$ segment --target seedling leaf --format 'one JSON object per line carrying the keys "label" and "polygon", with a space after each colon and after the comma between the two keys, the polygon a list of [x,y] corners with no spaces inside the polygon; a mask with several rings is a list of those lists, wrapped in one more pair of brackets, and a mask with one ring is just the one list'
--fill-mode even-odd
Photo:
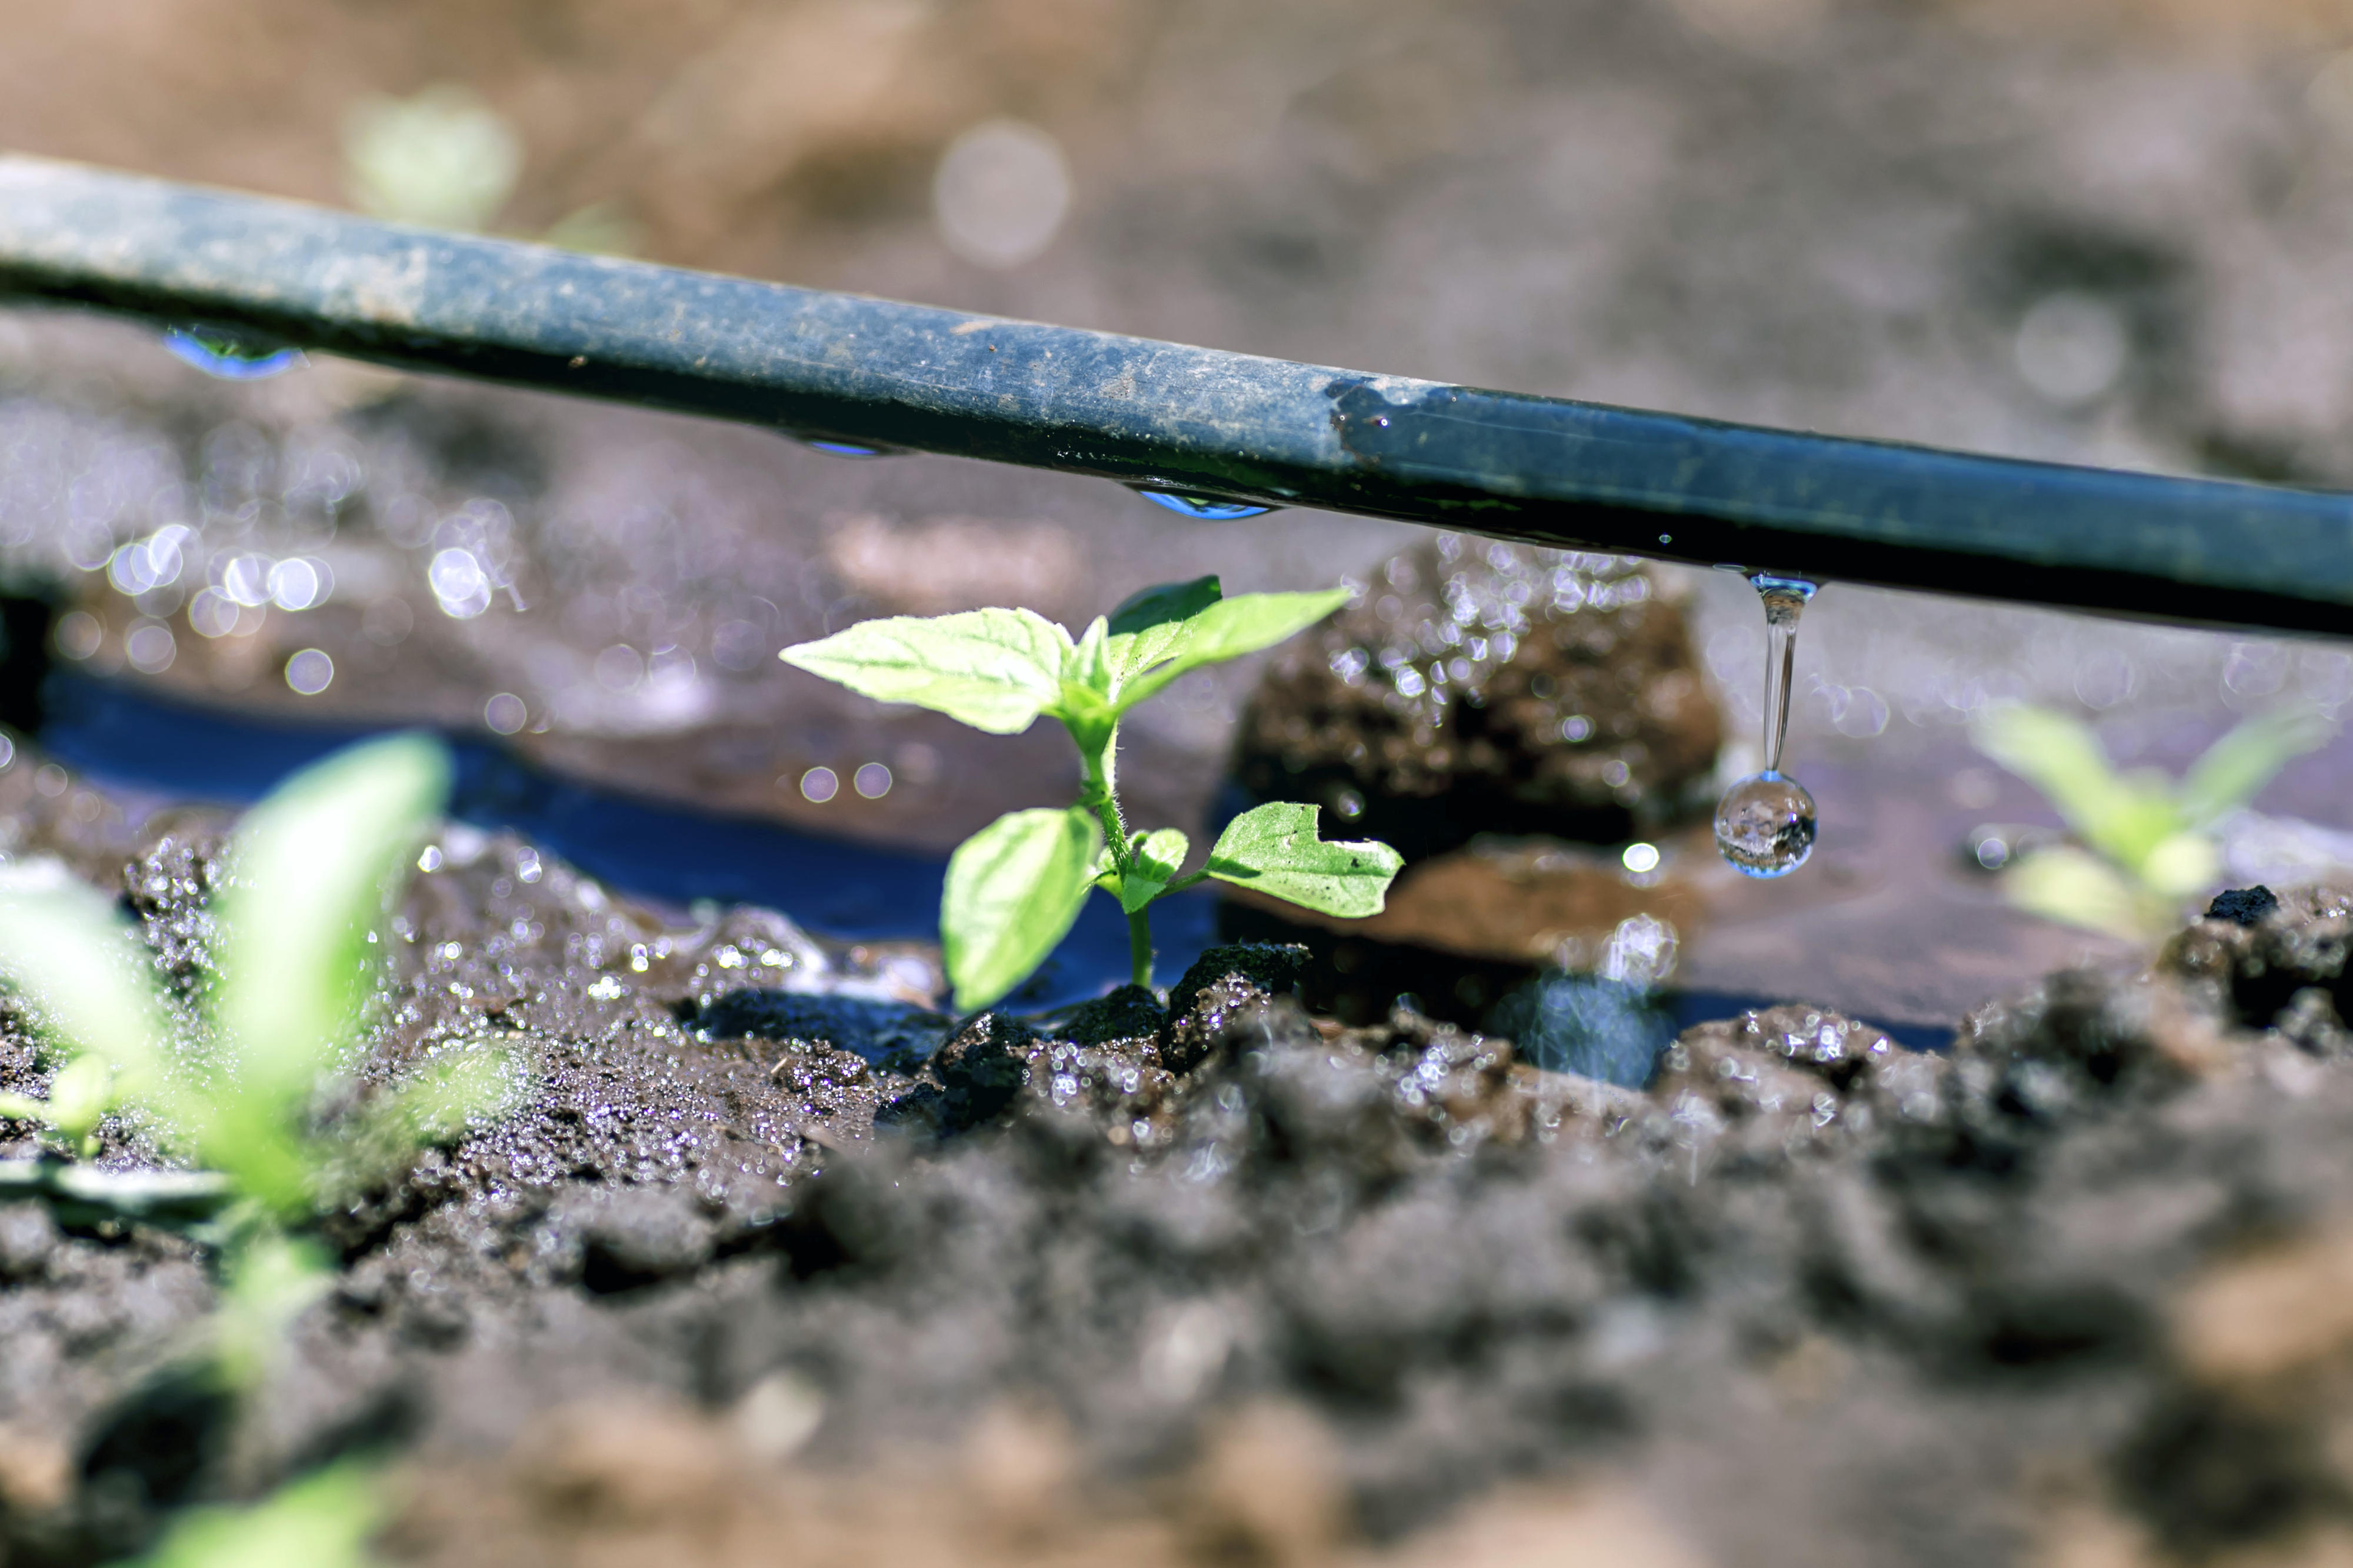
{"label": "seedling leaf", "polygon": [[1382,912],[1388,885],[1402,868],[1402,858],[1393,847],[1377,842],[1326,843],[1318,837],[1318,806],[1276,802],[1255,808],[1229,823],[1211,850],[1207,868],[1209,876],[1334,916],[1360,919]]}
{"label": "seedling leaf", "polygon": [[2212,744],[2189,768],[2178,795],[2183,814],[2192,826],[2203,826],[2252,801],[2288,762],[2326,743],[2335,728],[2322,714],[2306,710],[2291,709],[2248,719]]}
{"label": "seedling leaf", "polygon": [[1134,845],[1132,868],[1114,889],[1124,911],[1132,914],[1152,903],[1176,877],[1190,846],[1187,835],[1172,827],[1136,836]]}
{"label": "seedling leaf", "polygon": [[951,857],[944,890],[941,921],[944,954],[957,1008],[969,1011],[992,1005],[1030,974],[1070,931],[1092,883],[1103,839],[1093,815],[1075,807],[1018,811],[999,818],[959,847]]}
{"label": "seedling leaf", "polygon": [[1075,647],[1062,627],[1029,610],[991,608],[927,618],[901,616],[863,622],[819,641],[786,647],[779,656],[784,661],[881,701],[909,703],[936,710],[988,733],[1017,734],[1056,704],[1065,676],[1066,658]]}
{"label": "seedling leaf", "polygon": [[347,1463],[293,1482],[250,1507],[205,1506],[181,1514],[161,1543],[131,1568],[365,1568],[375,1561],[366,1543],[383,1521],[384,1507],[375,1480],[358,1465]]}
{"label": "seedling leaf", "polygon": [[156,1093],[159,1057],[166,1037],[165,1016],[153,983],[129,958],[129,931],[106,896],[75,879],[56,861],[38,861],[0,868],[0,975],[33,1005],[39,1026],[58,1058],[90,1054],[113,1068],[126,1091]]}
{"label": "seedling leaf", "polygon": [[91,1135],[112,1106],[114,1069],[111,1063],[96,1053],[84,1053],[54,1072],[50,1082],[47,1120],[60,1132],[79,1141]]}
{"label": "seedling leaf", "polygon": [[1106,617],[1097,616],[1087,627],[1064,660],[1065,686],[1074,684],[1092,693],[1107,694],[1111,689],[1112,674],[1108,647],[1108,625]]}
{"label": "seedling leaf", "polygon": [[2108,864],[2091,854],[2066,845],[2039,850],[2015,864],[2005,875],[2005,894],[2021,909],[2057,922],[2103,931],[2130,940],[2147,936],[2152,914],[2169,915],[2168,908],[2152,909],[2150,898]]}
{"label": "seedling leaf", "polygon": [[2187,826],[2166,784],[2118,777],[2088,727],[2070,716],[2037,708],[2010,705],[1983,712],[1974,728],[1973,740],[1980,751],[2040,791],[2088,845],[2116,863],[2135,870],[2157,845]]}
{"label": "seedling leaf", "polygon": [[1112,666],[1116,678],[1124,680],[1171,657],[1189,637],[1188,622],[1222,598],[1220,580],[1213,574],[1187,582],[1157,585],[1142,590],[1119,605],[1109,619]]}
{"label": "seedling leaf", "polygon": [[234,1090],[216,1099],[200,1136],[205,1156],[274,1206],[301,1202],[304,1163],[292,1143],[298,1106],[313,1091],[318,1075],[360,1025],[375,969],[369,936],[382,921],[386,897],[446,797],[449,764],[444,748],[426,736],[400,735],[352,747],[295,776],[248,814],[230,850],[236,879],[220,899],[220,972],[216,1022],[238,1070]]}
{"label": "seedling leaf", "polygon": [[1166,658],[1151,668],[1139,668],[1115,699],[1122,712],[1151,697],[1187,672],[1267,648],[1319,622],[1348,601],[1347,589],[1323,592],[1250,595],[1217,601],[1178,626],[1179,634]]}

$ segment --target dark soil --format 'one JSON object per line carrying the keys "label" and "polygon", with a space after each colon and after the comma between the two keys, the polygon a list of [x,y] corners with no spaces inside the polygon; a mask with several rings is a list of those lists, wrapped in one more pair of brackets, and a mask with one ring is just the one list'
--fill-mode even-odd
{"label": "dark soil", "polygon": [[[1656,1562],[1982,1563],[2098,1538],[2159,1540],[2188,1559],[2349,1526],[2335,1360],[2353,1342],[2331,1213],[2353,1190],[2353,1083],[2336,1070],[2351,898],[2295,891],[2254,925],[2200,921],[2146,975],[2070,973],[1972,1016],[1948,1055],[1905,1050],[1869,1026],[1794,1005],[1686,1031],[1644,1094],[1520,1065],[1509,1045],[1404,1012],[1365,1029],[1313,1018],[1285,995],[1298,954],[1222,949],[1159,1002],[1131,990],[1058,1017],[948,1019],[892,998],[889,977],[755,910],[680,921],[614,897],[519,842],[451,831],[401,913],[385,1014],[345,1100],[455,1051],[509,1052],[534,1085],[523,1106],[322,1224],[345,1258],[336,1289],[296,1325],[263,1393],[239,1405],[184,1370],[213,1287],[189,1244],[135,1226],[69,1232],[30,1205],[0,1210],[0,1524],[13,1563],[90,1563],[134,1547],[174,1505],[252,1492],[340,1453],[396,1458],[409,1480],[392,1542],[417,1562],[553,1561],[784,1562],[787,1540],[862,1543],[869,1561],[1031,1560],[1120,1549],[1145,1561],[1310,1561],[1442,1526],[1461,1556],[1526,1506],[1634,1531]],[[113,864],[169,973],[199,982],[213,822],[160,819]],[[19,787],[31,761],[0,773],[25,852],[101,853],[65,799],[132,838],[100,796]],[[38,1081],[20,1042],[7,1079]]]}

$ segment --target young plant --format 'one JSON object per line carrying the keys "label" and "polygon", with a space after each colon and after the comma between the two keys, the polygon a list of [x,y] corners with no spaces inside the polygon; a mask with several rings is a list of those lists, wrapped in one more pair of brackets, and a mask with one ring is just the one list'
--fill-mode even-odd
{"label": "young plant", "polygon": [[0,1115],[43,1121],[87,1153],[102,1116],[118,1105],[137,1110],[164,1146],[224,1176],[237,1203],[219,1230],[229,1309],[220,1325],[223,1363],[231,1372],[267,1350],[271,1325],[301,1302],[327,1266],[324,1254],[301,1234],[322,1207],[381,1170],[358,1168],[353,1150],[406,1153],[452,1131],[505,1092],[502,1063],[481,1058],[414,1081],[350,1124],[323,1134],[312,1123],[318,1089],[364,1028],[380,967],[378,931],[389,899],[446,795],[448,761],[438,742],[405,735],[351,748],[298,774],[246,816],[228,849],[235,879],[216,904],[217,973],[208,996],[210,1047],[201,1077],[175,1047],[169,1016],[138,942],[110,900],[54,867],[16,871],[0,886],[0,974],[27,1005],[54,1071],[48,1100],[11,1096]]}
{"label": "young plant", "polygon": [[360,1464],[343,1463],[291,1482],[259,1502],[246,1507],[206,1506],[191,1510],[178,1519],[153,1549],[130,1568],[369,1568],[376,1560],[367,1550],[366,1542],[383,1521],[386,1509],[378,1479]]}
{"label": "young plant", "polygon": [[1081,800],[1067,808],[1014,811],[966,840],[951,857],[942,904],[942,943],[958,1009],[993,1005],[1033,973],[1071,929],[1091,888],[1117,899],[1128,920],[1134,984],[1152,984],[1153,951],[1147,911],[1155,900],[1213,878],[1337,917],[1378,914],[1402,858],[1383,843],[1327,843],[1318,837],[1317,807],[1276,802],[1241,815],[1226,826],[1200,868],[1187,874],[1187,836],[1174,828],[1132,832],[1116,795],[1118,726],[1125,714],[1190,671],[1274,646],[1344,605],[1346,591],[1223,596],[1216,576],[1145,589],[1090,625],[1079,638],[1028,609],[986,609],[938,616],[880,618],[781,652],[783,660],[877,700],[930,708],[988,733],[1019,733],[1043,714],[1062,723],[1085,765]]}
{"label": "young plant", "polygon": [[2179,923],[2182,900],[2211,889],[2221,872],[2221,853],[2212,830],[2221,819],[2248,804],[2289,761],[2323,744],[2334,731],[2327,720],[2307,710],[2284,710],[2246,720],[2211,745],[2178,782],[2151,768],[2117,773],[2088,727],[2071,716],[2030,706],[1989,709],[1975,724],[1971,739],[1982,752],[2039,790],[2053,805],[2078,842],[2027,851],[2004,872],[2004,890],[2014,904],[2047,919],[2137,940],[2159,937]]}

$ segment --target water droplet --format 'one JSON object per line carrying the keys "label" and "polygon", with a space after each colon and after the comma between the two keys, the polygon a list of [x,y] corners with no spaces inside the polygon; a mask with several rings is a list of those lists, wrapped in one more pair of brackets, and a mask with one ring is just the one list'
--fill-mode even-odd
{"label": "water droplet", "polygon": [[825,439],[797,437],[806,446],[814,450],[832,456],[852,458],[869,458],[887,455],[890,449]]}
{"label": "water droplet", "polygon": [[1818,828],[1815,803],[1803,787],[1779,772],[1787,733],[1794,661],[1794,641],[1801,611],[1818,589],[1812,581],[1758,573],[1749,578],[1763,601],[1768,626],[1763,728],[1765,771],[1736,783],[1719,803],[1715,824],[1719,850],[1734,868],[1753,878],[1777,878],[1796,870],[1810,857]]}
{"label": "water droplet", "polygon": [[1741,780],[1726,792],[1718,806],[1714,825],[1719,848],[1726,860],[1744,874],[1759,879],[1778,878],[1795,870],[1810,858],[1818,829],[1814,799],[1800,784],[1777,772],[1767,772]]}
{"label": "water droplet", "polygon": [[1154,503],[1180,515],[1200,521],[1233,521],[1267,514],[1275,509],[1270,506],[1225,499],[1200,493],[1154,487],[1134,487],[1137,493]]}
{"label": "water droplet", "polygon": [[256,380],[273,376],[307,363],[301,349],[269,342],[233,330],[206,325],[189,325],[167,329],[164,339],[166,348],[181,360],[214,376],[233,380]]}
{"label": "water droplet", "polygon": [[816,804],[823,804],[834,798],[839,789],[839,780],[833,770],[821,766],[807,769],[799,781],[799,788],[804,797]]}

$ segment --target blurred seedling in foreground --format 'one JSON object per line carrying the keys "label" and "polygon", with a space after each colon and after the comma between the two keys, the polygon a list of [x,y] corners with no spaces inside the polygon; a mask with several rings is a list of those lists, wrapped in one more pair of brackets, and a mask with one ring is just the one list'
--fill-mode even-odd
{"label": "blurred seedling in foreground", "polygon": [[[350,748],[294,776],[245,816],[227,850],[233,879],[216,900],[216,973],[194,1040],[178,1039],[148,953],[112,901],[48,862],[0,872],[0,975],[24,1004],[52,1072],[50,1098],[9,1097],[0,1116],[42,1122],[60,1143],[87,1156],[108,1113],[121,1108],[164,1149],[218,1175],[228,1205],[204,1236],[219,1248],[226,1309],[215,1327],[219,1366],[234,1384],[250,1381],[286,1319],[311,1299],[330,1268],[326,1252],[304,1232],[316,1215],[400,1169],[423,1143],[448,1137],[508,1097],[504,1062],[473,1056],[447,1071],[422,1076],[322,1131],[316,1112],[321,1092],[364,1031],[382,966],[379,929],[423,836],[446,800],[449,763],[438,742],[402,735]],[[109,1172],[87,1171],[75,1191],[87,1200],[103,1199]],[[142,1174],[124,1175],[127,1191],[141,1192]]]}
{"label": "blurred seedling in foreground", "polygon": [[[343,129],[345,185],[359,210],[387,221],[465,232],[488,231],[512,197],[522,172],[524,154],[520,138],[506,120],[470,89],[440,82],[405,99],[371,95],[350,106]],[[575,209],[533,237],[543,243],[588,252],[628,254],[636,247],[639,236],[617,204],[605,200]]]}
{"label": "blurred seedling in foreground", "polygon": [[385,1508],[376,1479],[365,1468],[349,1462],[301,1478],[249,1507],[196,1507],[176,1520],[160,1542],[131,1568],[367,1568],[376,1561],[366,1550],[366,1541],[382,1521]]}
{"label": "blurred seedling in foreground", "polygon": [[1379,842],[1328,843],[1319,838],[1316,806],[1282,803],[1261,805],[1229,823],[1198,870],[1184,873],[1189,840],[1176,828],[1131,832],[1116,796],[1117,731],[1123,716],[1188,672],[1271,647],[1326,616],[1347,600],[1346,590],[1223,596],[1216,576],[1142,590],[1073,639],[1065,628],[1027,609],[991,608],[937,616],[880,618],[781,652],[783,660],[880,700],[924,706],[988,733],[1017,734],[1043,715],[1061,722],[1079,749],[1085,770],[1081,799],[1070,807],[1010,812],[965,842],[951,857],[942,904],[942,944],[958,1009],[992,1005],[1030,976],[1069,931],[1092,888],[1116,898],[1129,921],[1133,984],[1149,988],[1154,957],[1146,911],[1155,900],[1212,878],[1337,917],[1378,914],[1402,859]]}
{"label": "blurred seedling in foreground", "polygon": [[2064,821],[2075,842],[2024,849],[2002,872],[2003,889],[2013,904],[2053,921],[2136,940],[2160,938],[2180,922],[2184,901],[2212,889],[2222,870],[2216,828],[2222,820],[2247,805],[2287,763],[2326,742],[2335,726],[2309,710],[2285,710],[2248,719],[2212,744],[2178,782],[2154,768],[2118,773],[2086,724],[2068,715],[2031,706],[1989,709],[1976,722],[1971,737],[1980,752],[2042,793]]}

